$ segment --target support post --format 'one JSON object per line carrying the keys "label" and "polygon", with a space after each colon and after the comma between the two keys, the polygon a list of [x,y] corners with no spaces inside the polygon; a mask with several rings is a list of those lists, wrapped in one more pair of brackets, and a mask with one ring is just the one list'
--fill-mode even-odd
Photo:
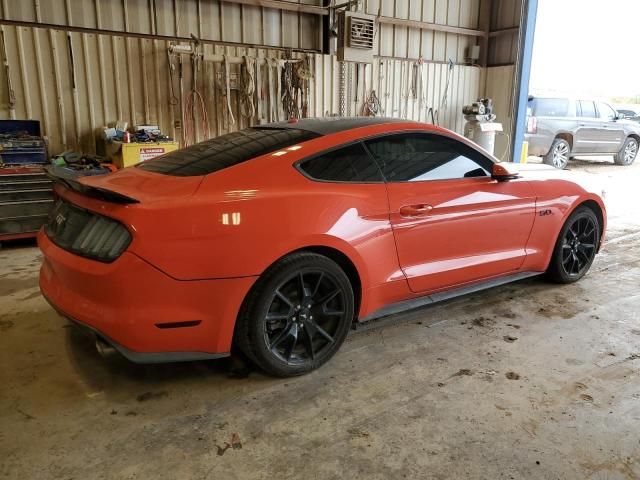
{"label": "support post", "polygon": [[538,0],[523,0],[520,28],[518,56],[515,80],[515,89],[513,125],[511,142],[514,162],[520,163],[524,137],[528,100],[530,75],[537,14]]}

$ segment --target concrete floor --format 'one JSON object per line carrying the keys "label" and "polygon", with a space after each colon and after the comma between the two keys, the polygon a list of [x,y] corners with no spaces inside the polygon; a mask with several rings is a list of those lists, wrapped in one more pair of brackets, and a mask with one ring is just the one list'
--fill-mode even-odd
{"label": "concrete floor", "polygon": [[585,279],[571,286],[552,285],[533,279],[403,315],[401,324],[352,334],[335,359],[318,371],[302,378],[278,380],[253,372],[246,378],[234,378],[227,361],[141,367],[120,360],[106,361],[95,353],[92,346],[55,314],[38,293],[37,274],[41,255],[33,245],[5,246],[0,252],[0,479],[247,479],[251,478],[368,479],[434,478],[639,479],[640,475],[640,253],[640,163],[628,168],[602,163],[575,162],[572,167],[609,183],[610,241]]}

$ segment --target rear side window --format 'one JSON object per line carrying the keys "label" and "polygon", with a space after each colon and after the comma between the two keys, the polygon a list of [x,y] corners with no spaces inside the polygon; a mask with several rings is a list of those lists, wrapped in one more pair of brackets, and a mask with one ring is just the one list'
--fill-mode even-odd
{"label": "rear side window", "polygon": [[319,134],[297,129],[289,129],[261,128],[251,128],[217,137],[152,159],[137,165],[140,169],[157,173],[176,176],[195,176],[206,175],[249,160],[262,155],[289,147],[316,138]]}
{"label": "rear side window", "polygon": [[536,98],[530,101],[530,105],[534,116],[563,117],[569,116],[570,104],[569,99],[547,98]]}
{"label": "rear side window", "polygon": [[311,179],[332,182],[371,183],[382,182],[383,179],[379,168],[367,153],[361,143],[357,143],[352,145],[334,150],[313,158],[304,161],[298,165],[298,168]]}
{"label": "rear side window", "polygon": [[367,141],[366,146],[380,165],[387,182],[406,182],[436,180],[458,179],[490,176],[493,161],[469,147],[454,139],[438,135],[420,134],[403,134],[387,136]]}
{"label": "rear side window", "polygon": [[593,101],[586,101],[581,100],[579,103],[581,112],[580,116],[582,117],[589,118],[596,118],[596,111],[595,106]]}

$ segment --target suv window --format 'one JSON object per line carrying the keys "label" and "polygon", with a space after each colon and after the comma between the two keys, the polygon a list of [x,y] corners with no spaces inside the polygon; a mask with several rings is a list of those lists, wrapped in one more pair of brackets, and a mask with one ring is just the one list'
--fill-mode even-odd
{"label": "suv window", "polygon": [[535,98],[530,101],[530,107],[532,110],[534,116],[564,117],[569,116],[570,104],[569,99],[553,98]]}
{"label": "suv window", "polygon": [[147,171],[176,176],[195,176],[206,175],[252,159],[262,155],[295,145],[320,136],[315,133],[297,129],[262,128],[258,127],[227,134],[160,156],[137,165],[137,167]]}
{"label": "suv window", "polygon": [[489,176],[493,161],[478,152],[456,140],[441,135],[419,134],[402,134],[382,137],[364,142],[366,146],[378,162],[387,181],[396,182],[439,180]]}
{"label": "suv window", "polygon": [[594,103],[592,101],[588,101],[580,100],[579,103],[581,111],[581,117],[590,118],[596,118],[596,112]]}
{"label": "suv window", "polygon": [[599,118],[605,120],[613,120],[616,116],[616,112],[608,104],[602,103],[598,103],[598,108]]}
{"label": "suv window", "polygon": [[365,183],[384,182],[379,168],[373,160],[368,154],[361,143],[358,142],[349,146],[337,149],[301,162],[297,167],[311,179],[333,182],[354,182]]}

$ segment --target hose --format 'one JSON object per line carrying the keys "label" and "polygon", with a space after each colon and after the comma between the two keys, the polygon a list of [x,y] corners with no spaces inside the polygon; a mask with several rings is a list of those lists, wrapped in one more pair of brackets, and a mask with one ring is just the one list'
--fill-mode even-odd
{"label": "hose", "polygon": [[199,69],[199,58],[195,53],[192,57],[192,70],[193,68],[192,80],[193,86],[187,97],[185,104],[184,124],[185,134],[185,146],[187,146],[193,137],[194,142],[198,142],[197,133],[194,126],[196,115],[196,110],[198,107],[200,111],[201,125],[202,131],[206,138],[210,138],[209,123],[206,108],[203,96],[197,88],[197,73]]}
{"label": "hose", "polygon": [[374,89],[369,94],[364,103],[362,111],[362,115],[367,116],[376,116],[382,113],[382,108],[381,103]]}
{"label": "hose", "polygon": [[243,56],[244,62],[241,67],[241,80],[240,105],[241,115],[242,115],[250,119],[255,116],[255,105],[254,101],[255,85],[255,79],[254,75],[255,67],[255,59],[247,56]]}
{"label": "hose", "polygon": [[299,118],[300,114],[298,106],[298,84],[297,77],[294,75],[293,62],[287,61],[282,69],[281,78],[281,100],[286,119]]}

